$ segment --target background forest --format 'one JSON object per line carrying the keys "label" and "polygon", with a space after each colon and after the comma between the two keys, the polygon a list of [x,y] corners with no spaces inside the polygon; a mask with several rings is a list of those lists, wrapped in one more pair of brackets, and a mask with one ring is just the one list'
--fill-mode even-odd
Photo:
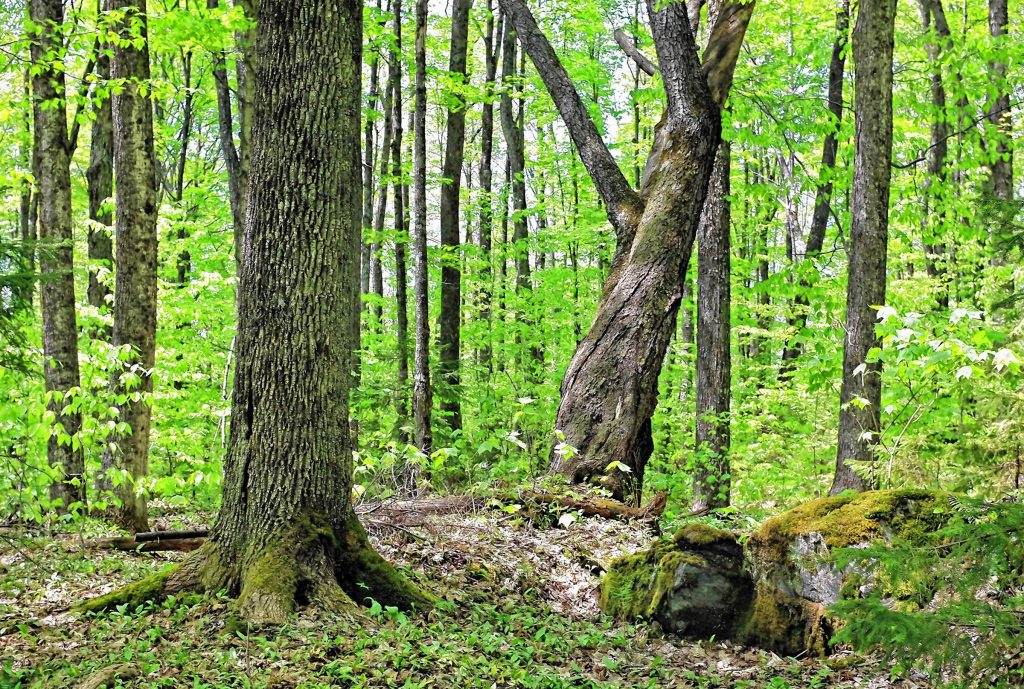
{"label": "background forest", "polygon": [[[414,6],[405,6],[397,39],[390,6],[365,8],[364,143],[365,190],[360,385],[351,407],[359,432],[358,484],[373,495],[393,490],[408,462],[423,466],[435,489],[450,490],[532,477],[546,470],[561,378],[579,338],[589,326],[615,243],[601,204],[530,61],[497,34],[494,9],[478,1],[469,12],[465,78],[449,68],[450,8],[432,8],[427,27],[427,301],[433,393],[432,442],[423,453],[414,441],[411,400],[414,351],[413,266],[409,218],[394,216],[395,183],[407,196],[412,168]],[[894,131],[887,301],[878,318],[884,346],[870,355],[884,362],[880,485],[917,485],[996,494],[1020,486],[1019,369],[1019,206],[1009,186],[993,190],[993,170],[1012,170],[1011,132],[986,116],[999,103],[1017,104],[1022,90],[1017,17],[993,35],[984,2],[945,6],[946,37],[911,3],[898,5],[894,84]],[[731,145],[731,448],[733,503],[744,508],[769,509],[823,492],[831,479],[838,419],[853,147],[848,7],[818,2],[761,6],[744,42],[722,132]],[[148,12],[158,179],[159,289],[149,468],[137,487],[155,498],[209,505],[216,503],[229,423],[235,280],[231,188],[222,148],[228,96],[239,150],[236,34],[249,26],[241,8],[155,3]],[[70,6],[64,30],[68,115],[74,145],[71,167],[76,308],[81,376],[70,397],[83,425],[70,439],[46,406],[37,297],[7,286],[1,419],[5,513],[40,520],[51,512],[46,447],[52,430],[85,453],[86,480],[95,480],[105,441],[118,428],[109,381],[119,350],[109,345],[114,277],[108,242],[112,188],[90,180],[96,135],[109,136],[109,84],[94,50],[105,26],[94,5]],[[651,44],[638,7],[612,3],[544,3],[537,14],[629,179],[639,178],[660,109],[660,87],[617,48],[612,32],[621,27],[641,49]],[[7,3],[4,16],[2,136],[5,274],[31,269],[35,237],[29,60],[25,8]],[[694,453],[695,259],[683,284],[681,316],[661,374],[648,488],[670,491],[670,512],[687,508]],[[465,144],[453,167],[445,145],[448,107],[465,115]],[[837,47],[845,85],[838,107],[829,108],[829,66]],[[442,191],[458,176],[458,201],[440,229]],[[824,219],[815,214],[815,196],[831,185]],[[836,166],[822,165],[822,147],[833,136]],[[444,309],[443,281],[458,307]],[[525,152],[520,161],[508,152],[510,139]],[[402,112],[397,131],[385,113]]]}
{"label": "background forest", "polygon": [[[759,4],[746,31],[723,112],[725,231],[701,232],[678,289],[679,313],[658,378],[649,463],[616,457],[601,468],[609,494],[632,504],[665,493],[663,529],[704,514],[742,529],[833,488],[927,488],[993,501],[1018,495],[1024,484],[1024,399],[1021,376],[1024,341],[1024,206],[1014,165],[1024,87],[1024,26],[1003,0],[913,0],[896,5],[891,186],[882,243],[851,252],[854,147],[852,31],[859,7],[848,0]],[[229,436],[236,343],[237,276],[252,150],[254,5],[156,0],[136,14],[137,3],[34,0],[0,7],[0,522],[83,538],[101,534],[107,517],[130,532],[205,519],[220,506]],[[520,508],[506,497],[582,452],[558,411],[566,370],[595,317],[606,281],[619,266],[607,195],[594,184],[542,78],[495,0],[438,2],[378,0],[363,6],[362,176],[359,339],[350,404],[356,502],[439,495],[496,496],[511,517]],[[629,185],[640,188],[663,110],[664,93],[645,9],[640,2],[543,0],[531,7]],[[152,118],[152,138],[114,144],[112,94],[137,93],[147,105],[123,118]],[[848,298],[869,298],[874,329],[863,356],[844,359]],[[836,469],[841,413],[876,417],[846,439],[866,452]],[[860,259],[882,264],[879,302],[848,275]],[[881,394],[841,393],[844,378],[879,383]],[[136,56],[132,73],[110,72],[114,48]],[[114,164],[151,149],[153,173]],[[151,231],[118,237],[123,213]],[[701,24],[695,39],[705,46],[711,33]],[[378,604],[377,619],[397,623]]]}

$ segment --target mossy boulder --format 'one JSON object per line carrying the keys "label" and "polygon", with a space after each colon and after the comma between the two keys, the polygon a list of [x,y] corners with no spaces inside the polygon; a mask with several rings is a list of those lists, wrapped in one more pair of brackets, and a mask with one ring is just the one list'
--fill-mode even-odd
{"label": "mossy boulder", "polygon": [[661,539],[645,551],[623,557],[613,562],[601,582],[600,605],[604,612],[621,620],[648,619],[658,622],[665,631],[683,636],[705,638],[713,635],[724,637],[733,633],[740,614],[750,606],[752,588],[750,579],[743,569],[743,552],[734,534],[700,524],[685,525],[672,539]]}
{"label": "mossy boulder", "polygon": [[845,597],[860,595],[867,587],[885,584],[867,580],[852,567],[840,569],[830,561],[830,553],[837,548],[861,547],[874,542],[891,542],[894,538],[917,543],[947,523],[950,515],[948,494],[937,491],[909,490],[889,490],[818,499],[801,505],[766,522],[747,539],[745,546],[747,566],[755,585],[754,602],[740,623],[737,640],[791,655],[806,653],[821,655],[827,653],[833,622],[827,614],[827,607]]}

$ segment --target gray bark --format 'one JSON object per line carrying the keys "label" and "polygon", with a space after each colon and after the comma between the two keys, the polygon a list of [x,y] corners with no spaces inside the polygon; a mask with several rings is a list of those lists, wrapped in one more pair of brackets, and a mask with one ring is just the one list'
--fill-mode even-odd
{"label": "gray bark", "polygon": [[[440,194],[440,235],[442,251],[440,308],[438,341],[439,347],[439,375],[444,383],[444,397],[441,408],[446,423],[452,431],[462,428],[462,418],[460,398],[460,335],[461,313],[460,226],[460,191],[465,141],[466,102],[462,94],[452,93],[449,97],[447,116],[443,178]],[[467,49],[471,0],[454,0],[450,42],[449,77],[453,83],[460,85],[467,82]]]}
{"label": "gray bark", "polygon": [[862,0],[854,30],[853,44],[855,69],[855,153],[852,197],[846,321],[836,472],[830,493],[834,495],[847,489],[862,490],[874,485],[874,479],[863,479],[853,469],[850,463],[859,462],[872,467],[880,432],[881,380],[881,363],[867,361],[869,350],[882,344],[875,334],[877,306],[885,304],[889,197],[892,142],[892,98],[895,0]]}
{"label": "gray bark", "polygon": [[432,448],[432,431],[431,427],[432,395],[430,376],[430,340],[426,227],[426,31],[428,0],[416,0],[415,74],[414,90],[415,96],[413,166],[412,214],[415,272],[414,280],[415,328],[415,341],[413,403],[414,441],[421,452],[429,455]]}
{"label": "gray bark", "polygon": [[[118,405],[119,419],[131,428],[126,434],[113,438],[103,460],[105,467],[117,466],[127,470],[135,482],[147,475],[151,409],[146,396],[154,389],[150,372],[154,367],[157,299],[157,168],[153,136],[153,109],[148,97],[142,94],[139,87],[149,81],[150,73],[145,0],[111,0],[110,9],[126,11],[126,21],[118,31],[130,34],[129,23],[140,22],[143,45],[138,49],[131,43],[115,46],[111,66],[111,78],[126,80],[123,91],[113,96],[114,149],[116,266],[114,298],[114,320],[112,342],[115,347],[129,346],[131,352],[123,370],[114,372],[113,389],[124,401]],[[148,531],[146,497],[132,485],[126,485],[118,492],[123,504],[117,519],[126,529]],[[128,377],[136,377],[139,383],[128,388]]]}
{"label": "gray bark", "polygon": [[753,5],[728,5],[701,65],[685,6],[673,3],[659,9],[648,3],[655,45],[668,103],[648,159],[640,192],[632,189],[600,137],[570,79],[522,0],[502,0],[502,6],[546,85],[597,188],[617,237],[616,251],[593,324],[577,348],[563,380],[556,426],[576,452],[570,456],[553,449],[551,469],[575,482],[593,479],[608,487],[616,497],[638,501],[645,464],[652,451],[651,420],[657,397],[657,380],[679,306],[680,275],[685,274],[720,137],[719,103],[723,102]]}
{"label": "gray bark", "polygon": [[263,23],[256,52],[263,67],[256,76],[254,145],[244,253],[239,280],[238,356],[232,400],[233,418],[225,475],[223,504],[209,541],[176,571],[171,583],[237,593],[240,616],[256,623],[284,623],[295,608],[311,600],[327,609],[343,608],[369,595],[383,603],[402,607],[429,602],[373,551],[352,509],[352,445],[347,421],[356,335],[353,326],[358,297],[361,190],[359,132],[362,6],[349,0],[262,0]]}
{"label": "gray bark", "polygon": [[51,432],[47,447],[47,461],[60,477],[51,487],[51,499],[62,501],[61,510],[86,499],[83,455],[80,447],[76,450],[69,440],[61,440],[59,434],[74,437],[81,429],[81,414],[67,408],[66,393],[80,384],[78,354],[76,306],[74,291],[70,156],[67,121],[63,42],[57,30],[64,24],[63,2],[59,0],[30,0],[30,15],[33,22],[44,28],[31,44],[31,58],[35,67],[32,79],[34,151],[37,181],[39,238],[45,249],[40,253],[40,271],[45,278],[40,284],[45,387],[52,398],[47,406],[61,430]]}

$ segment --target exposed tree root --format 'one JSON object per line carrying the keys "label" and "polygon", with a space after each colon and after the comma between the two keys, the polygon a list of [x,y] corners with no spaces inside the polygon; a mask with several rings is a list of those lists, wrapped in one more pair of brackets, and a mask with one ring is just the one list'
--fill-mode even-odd
{"label": "exposed tree root", "polygon": [[357,517],[353,513],[340,536],[329,526],[311,518],[302,518],[290,527],[262,539],[263,545],[250,547],[240,558],[231,558],[217,538],[208,539],[180,565],[108,594],[84,602],[74,608],[80,612],[98,612],[126,604],[134,606],[184,591],[211,592],[224,590],[237,597],[232,610],[242,619],[253,624],[282,624],[300,609],[311,607],[335,614],[354,616],[359,614],[359,604],[371,600],[405,609],[427,610],[436,603],[436,599],[413,584],[373,549]]}
{"label": "exposed tree root", "polygon": [[168,593],[167,584],[176,568],[172,568],[149,576],[139,581],[109,593],[84,601],[74,606],[73,610],[80,613],[97,612],[113,609],[126,604],[130,607],[136,607],[150,601],[164,599]]}

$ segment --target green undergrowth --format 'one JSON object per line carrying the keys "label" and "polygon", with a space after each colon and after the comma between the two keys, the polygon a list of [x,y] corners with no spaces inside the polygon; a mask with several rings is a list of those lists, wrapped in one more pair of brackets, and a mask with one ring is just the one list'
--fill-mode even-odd
{"label": "green undergrowth", "polygon": [[[242,624],[231,614],[232,602],[226,595],[184,595],[82,615],[68,613],[69,604],[160,572],[182,556],[86,551],[66,547],[66,542],[38,538],[15,541],[22,553],[0,572],[0,689],[69,689],[73,687],[189,687],[193,689],[245,688],[414,687],[548,688],[677,687],[684,689],[774,689],[854,686],[848,669],[839,665],[778,660],[767,653],[731,645],[686,642],[665,638],[647,626],[617,623],[606,616],[586,620],[561,612],[538,593],[537,581],[510,581],[486,559],[471,560],[453,572],[418,560],[400,568],[412,581],[435,592],[441,600],[428,614],[411,614],[373,600],[359,621],[308,609],[276,628]],[[56,607],[47,604],[47,597],[67,603]]]}

